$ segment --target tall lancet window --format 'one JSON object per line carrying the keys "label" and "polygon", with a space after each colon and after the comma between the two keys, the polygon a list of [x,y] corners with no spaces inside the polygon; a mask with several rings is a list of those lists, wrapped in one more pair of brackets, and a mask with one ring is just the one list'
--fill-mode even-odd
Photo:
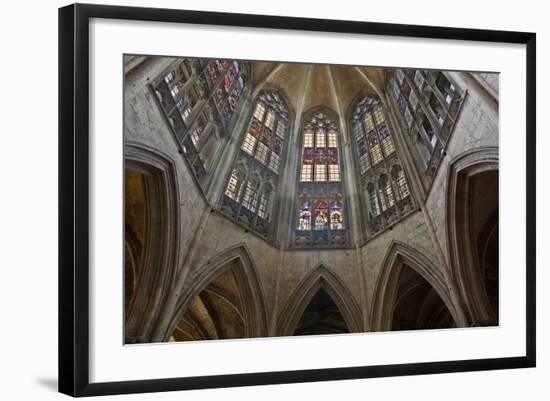
{"label": "tall lancet window", "polygon": [[401,165],[382,103],[377,96],[366,96],[358,101],[352,116],[352,127],[356,144],[358,165],[364,190],[364,196],[370,230],[371,233],[377,233],[398,220],[412,210],[412,200],[407,179]]}
{"label": "tall lancet window", "polygon": [[289,129],[289,113],[285,101],[276,90],[264,90],[259,95],[255,103],[247,126],[232,170],[229,176],[225,192],[222,201],[222,210],[236,220],[267,238],[273,232],[272,228],[273,198],[279,183],[279,177],[284,157],[285,143]]}
{"label": "tall lancet window", "polygon": [[388,87],[403,129],[405,136],[415,150],[417,163],[429,182],[433,180],[436,171],[455,125],[464,97],[464,92],[454,83],[446,72],[417,69],[396,69],[391,71]]}
{"label": "tall lancet window", "polygon": [[151,83],[160,105],[183,152],[201,186],[205,188],[211,178],[223,147],[236,120],[236,111],[245,93],[251,65],[236,60],[216,59],[194,59],[182,58],[173,60],[170,66]]}
{"label": "tall lancet window", "polygon": [[341,246],[346,244],[346,237],[344,207],[344,186],[342,180],[340,146],[340,134],[335,120],[322,110],[312,114],[305,122],[302,129],[301,161],[299,174],[295,236],[295,245],[300,246]]}

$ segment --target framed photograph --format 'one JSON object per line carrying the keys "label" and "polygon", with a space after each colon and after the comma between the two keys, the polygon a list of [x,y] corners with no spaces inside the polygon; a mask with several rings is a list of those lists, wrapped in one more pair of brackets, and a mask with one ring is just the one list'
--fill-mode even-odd
{"label": "framed photograph", "polygon": [[534,367],[535,359],[535,33],[531,33],[238,14],[77,4],[59,9],[59,391],[74,396],[84,396]]}

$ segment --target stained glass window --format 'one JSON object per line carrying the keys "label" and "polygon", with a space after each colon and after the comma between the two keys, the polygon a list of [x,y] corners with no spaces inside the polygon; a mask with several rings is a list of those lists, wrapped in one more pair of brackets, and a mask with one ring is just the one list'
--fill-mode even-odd
{"label": "stained glass window", "polygon": [[[318,116],[307,123],[303,133],[302,160],[302,165],[300,177],[300,181],[312,181],[312,177],[315,182],[333,181],[341,181],[338,138],[339,133],[334,123],[326,125],[322,121],[323,119]],[[320,116],[326,117],[324,114],[320,113]],[[310,176],[314,170],[314,177]]]}
{"label": "stained glass window", "polygon": [[275,121],[275,112],[272,110],[270,110],[267,115],[265,122],[265,126],[271,130],[273,130],[273,128]]}
{"label": "stained glass window", "polygon": [[340,166],[337,164],[331,164],[329,165],[328,166],[328,171],[329,181],[339,181],[341,180],[340,171]]}
{"label": "stained glass window", "polygon": [[215,60],[204,59],[200,60],[205,72],[205,78],[203,81],[206,85],[208,92],[213,93],[211,100],[217,114],[221,117],[220,121],[224,127],[228,127],[233,118],[236,109],[244,91],[246,70],[244,63],[237,61],[219,59]]}
{"label": "stained glass window", "polygon": [[256,207],[257,195],[257,184],[254,180],[249,180],[244,191],[242,201],[242,206],[254,212]]}
{"label": "stained glass window", "polygon": [[299,230],[311,230],[311,209],[310,202],[306,200],[300,202],[299,214],[298,229]]}
{"label": "stained glass window", "polygon": [[383,195],[382,195],[385,201],[384,204],[384,209],[390,208],[391,207],[395,204],[395,200],[394,198],[390,180],[388,179],[386,175],[381,175],[379,182],[379,187],[381,190]]}
{"label": "stained glass window", "polygon": [[451,80],[452,75],[439,71],[431,71],[420,69],[397,69],[389,74],[388,88],[391,93],[397,113],[400,117],[405,134],[417,150],[417,158],[418,166],[424,169],[428,179],[432,180],[440,162],[443,149],[448,141],[464,97],[459,89]]}
{"label": "stained glass window", "polygon": [[284,138],[286,129],[284,121],[279,121],[278,126],[277,124],[277,129],[276,133],[280,138]]}
{"label": "stained glass window", "polygon": [[265,165],[267,161],[269,150],[268,145],[267,147],[264,143],[260,143],[257,150],[256,155],[256,159]]}
{"label": "stained glass window", "polygon": [[[185,157],[191,166],[192,171],[202,187],[208,180],[202,179],[216,168],[207,171],[206,166],[215,167],[217,160],[212,160],[218,154],[217,149],[228,137],[231,122],[244,91],[247,78],[250,72],[250,67],[249,63],[218,59],[202,59],[174,58],[169,70],[153,80],[152,85],[161,108],[173,130]],[[211,146],[215,143],[210,141],[212,135],[216,136],[216,146]],[[206,142],[211,145],[205,147]]]}
{"label": "stained glass window", "polygon": [[399,200],[407,198],[410,194],[407,182],[405,175],[403,171],[399,166],[395,166],[392,170],[392,179],[394,182],[397,189],[397,196]]}
{"label": "stained glass window", "polygon": [[265,112],[265,107],[262,102],[258,101],[254,112],[254,117],[257,121],[261,121],[263,120],[263,116]]}
{"label": "stained glass window", "polygon": [[[248,223],[255,230],[265,236],[269,234],[269,227],[271,200],[277,187],[278,177],[283,159],[285,142],[289,125],[289,113],[283,98],[274,90],[265,90],[260,93],[255,104],[240,147],[241,151],[235,161],[235,165],[243,166],[247,172],[246,176],[239,177],[233,174],[229,178],[226,191],[222,203],[222,209],[243,223]],[[231,82],[237,82],[238,66],[233,64],[231,68],[231,76],[227,76],[226,84],[231,86]]]}
{"label": "stained glass window", "polygon": [[339,141],[340,134],[335,121],[324,112],[317,112],[308,117],[303,125],[301,160],[298,188],[296,227],[296,241],[301,244],[308,245],[341,245],[345,243],[345,232],[343,198],[343,185],[342,180]]}
{"label": "stained glass window", "polygon": [[225,194],[227,196],[236,201],[240,200],[239,199],[239,188],[243,177],[241,171],[240,173],[237,169],[233,169],[232,173],[229,180]]}
{"label": "stained glass window", "polygon": [[[361,99],[355,107],[351,123],[353,127],[357,153],[358,166],[362,178],[367,185],[365,194],[369,218],[369,225],[374,232],[379,231],[398,218],[405,209],[405,204],[410,205],[411,203],[407,182],[403,170],[392,172],[391,179],[388,173],[391,166],[395,165],[401,169],[399,159],[390,129],[390,123],[387,119],[383,104],[378,97],[369,95]],[[396,101],[397,105],[410,120],[411,125],[413,121],[413,117],[409,110],[405,94],[413,94],[410,86],[402,93],[399,85],[407,85],[408,78],[402,70],[389,86],[392,96]]]}
{"label": "stained glass window", "polygon": [[367,96],[359,101],[355,108],[352,118],[352,124],[354,128],[360,172],[363,176],[370,168],[376,166],[386,158],[392,155],[395,150],[393,139],[387,124],[384,112],[383,107],[378,98],[373,96]]}
{"label": "stained glass window", "polygon": [[263,165],[268,167],[275,174],[279,173],[280,162],[284,146],[287,127],[288,127],[288,111],[281,97],[275,91],[264,91],[260,95],[256,103],[253,114],[250,120],[244,140],[241,149],[254,158]]}
{"label": "stained glass window", "polygon": [[267,217],[267,213],[268,203],[270,196],[270,192],[267,191],[261,194],[260,202],[258,208],[258,216],[259,216],[264,219]]}
{"label": "stained glass window", "polygon": [[315,165],[315,181],[319,182],[326,181],[327,179],[327,172],[326,168],[327,168],[325,164]]}
{"label": "stained glass window", "polygon": [[333,201],[331,204],[330,209],[330,226],[331,230],[339,230],[343,229],[343,225],[342,208],[341,202],[337,201]]}
{"label": "stained glass window", "polygon": [[371,213],[375,216],[373,217],[379,216],[381,212],[379,203],[378,199],[374,185],[370,183],[367,189],[369,195],[369,199],[371,208]]}
{"label": "stained glass window", "polygon": [[256,138],[254,136],[249,133],[247,133],[243,142],[241,149],[245,151],[247,153],[251,155],[253,155],[255,147],[256,142]]}
{"label": "stained glass window", "polygon": [[300,177],[300,181],[304,182],[308,182],[312,181],[312,177],[313,165],[311,164],[303,164],[302,167]]}
{"label": "stained glass window", "polygon": [[315,143],[316,148],[320,149],[321,148],[325,148],[326,146],[326,134],[325,130],[321,129],[316,130],[315,139],[316,145]]}
{"label": "stained glass window", "polygon": [[280,158],[277,153],[272,153],[271,156],[269,164],[269,168],[274,172],[277,173],[279,170],[279,164]]}

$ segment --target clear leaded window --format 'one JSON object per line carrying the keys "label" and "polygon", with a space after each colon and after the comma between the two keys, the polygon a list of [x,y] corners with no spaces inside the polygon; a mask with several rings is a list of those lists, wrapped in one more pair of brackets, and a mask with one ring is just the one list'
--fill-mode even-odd
{"label": "clear leaded window", "polygon": [[396,110],[400,116],[406,133],[417,152],[417,163],[425,172],[428,179],[433,179],[436,170],[441,160],[445,147],[455,123],[463,97],[460,91],[451,81],[448,75],[441,71],[431,71],[420,69],[396,69],[390,78],[388,87],[395,102]]}

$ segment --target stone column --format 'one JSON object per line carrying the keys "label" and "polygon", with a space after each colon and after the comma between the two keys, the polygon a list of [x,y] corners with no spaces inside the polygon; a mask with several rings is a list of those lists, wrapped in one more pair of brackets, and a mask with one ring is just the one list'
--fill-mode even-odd
{"label": "stone column", "polygon": [[344,184],[345,198],[344,212],[347,216],[348,231],[351,244],[361,243],[364,238],[360,222],[364,219],[361,207],[361,181],[357,174],[358,169],[355,165],[353,155],[355,148],[348,131],[345,116],[340,116],[341,143],[340,150],[341,148],[342,179]]}
{"label": "stone column", "polygon": [[292,240],[292,234],[294,227],[294,213],[298,171],[301,154],[300,139],[301,116],[297,115],[292,125],[289,130],[286,147],[286,158],[280,169],[281,173],[279,180],[279,185],[274,198],[274,204],[278,205],[278,225],[276,234],[276,238],[282,243],[290,244]]}

